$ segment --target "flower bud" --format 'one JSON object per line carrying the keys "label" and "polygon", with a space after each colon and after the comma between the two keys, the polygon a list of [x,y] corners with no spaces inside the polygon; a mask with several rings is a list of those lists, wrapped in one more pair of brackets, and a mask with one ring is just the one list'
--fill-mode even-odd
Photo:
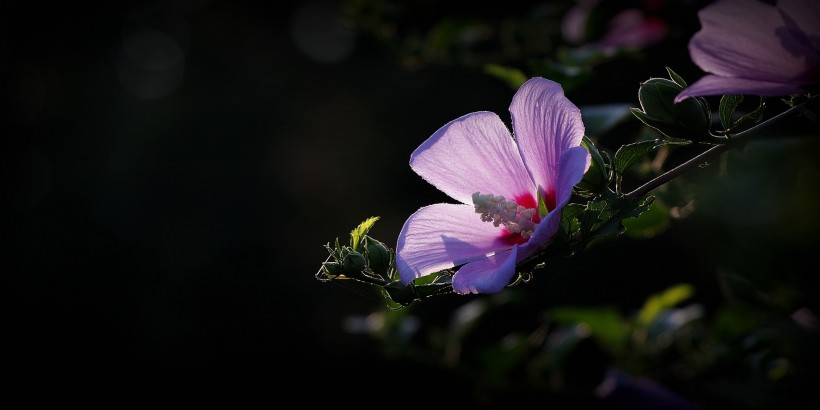
{"label": "flower bud", "polygon": [[695,141],[710,139],[711,115],[707,102],[702,98],[690,98],[674,104],[675,97],[683,90],[682,86],[671,80],[663,78],[651,78],[640,85],[638,96],[641,108],[632,108],[632,113],[640,120],[668,137],[679,139]]}
{"label": "flower bud", "polygon": [[324,271],[328,276],[334,277],[346,274],[343,266],[337,262],[325,262],[321,264]]}
{"label": "flower bud", "polygon": [[390,253],[387,247],[383,243],[368,236],[365,236],[366,246],[365,248],[370,269],[376,274],[384,278],[388,278],[388,269],[390,265]]}
{"label": "flower bud", "polygon": [[342,263],[344,270],[348,276],[352,274],[359,273],[364,270],[367,264],[367,260],[360,252],[350,251],[344,258]]}

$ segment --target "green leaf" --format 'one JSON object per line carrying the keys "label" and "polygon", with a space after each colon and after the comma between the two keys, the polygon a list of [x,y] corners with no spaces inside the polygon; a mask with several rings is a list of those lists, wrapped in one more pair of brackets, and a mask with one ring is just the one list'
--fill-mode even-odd
{"label": "green leaf", "polygon": [[561,222],[562,232],[566,238],[570,238],[580,231],[580,223],[579,218],[584,212],[586,208],[584,205],[576,203],[569,203],[562,209],[562,218]]}
{"label": "green leaf", "polygon": [[[408,306],[415,301],[422,300],[433,296],[453,293],[451,280],[451,276],[447,275],[442,275],[437,277],[430,283],[419,285],[412,283],[405,286],[401,281],[395,281],[383,286],[386,296],[394,302],[404,306]],[[428,275],[428,277],[434,277],[434,275]]]}
{"label": "green leaf", "polygon": [[597,337],[604,345],[610,348],[618,348],[624,343],[629,331],[627,323],[616,309],[607,307],[591,308],[562,307],[554,309],[551,313],[552,320],[558,323],[567,325],[580,324],[585,324],[592,330],[593,336]]}
{"label": "green leaf", "polygon": [[676,73],[670,68],[666,66],[666,69],[669,75],[670,79],[680,86],[684,88],[687,87],[687,83]]}
{"label": "green leaf", "polygon": [[651,295],[646,301],[638,314],[637,323],[643,326],[647,326],[653,322],[662,311],[672,308],[676,305],[692,296],[694,292],[694,288],[688,284],[679,284],[669,288],[662,292]]}
{"label": "green leaf", "polygon": [[364,221],[350,233],[350,244],[351,248],[355,251],[359,251],[359,247],[364,240],[364,238],[375,223],[379,218],[378,216],[368,218]]}
{"label": "green leaf", "polygon": [[589,202],[580,218],[580,232],[586,243],[597,237],[620,235],[625,229],[622,223],[623,219],[637,217],[650,208],[654,200],[654,196],[650,196],[645,199],[641,198],[623,199],[616,197],[605,198]]}
{"label": "green leaf", "polygon": [[636,218],[627,218],[622,221],[626,230],[625,234],[631,238],[644,239],[651,238],[666,230],[670,224],[670,220],[669,211],[666,205],[661,201],[656,199],[648,210]]}
{"label": "green leaf", "polygon": [[731,129],[733,125],[732,116],[736,108],[743,100],[743,95],[723,95],[720,100],[719,107],[719,115],[722,127],[726,130]]}
{"label": "green leaf", "polygon": [[675,98],[684,89],[674,81],[663,78],[651,78],[640,85],[638,95],[642,113],[633,109],[633,114],[646,124],[656,129],[666,136],[679,139],[701,140],[710,138],[711,113],[707,112],[704,105],[705,100],[696,98],[690,98],[678,103],[674,102]]}
{"label": "green leaf", "polygon": [[623,174],[629,167],[659,146],[664,144],[659,140],[648,140],[624,145],[617,150],[614,160],[614,166],[616,174]]}
{"label": "green leaf", "polygon": [[760,97],[759,105],[755,110],[742,116],[735,121],[736,125],[746,121],[751,120],[756,123],[762,119],[765,112],[766,102],[764,97]]}
{"label": "green leaf", "polygon": [[607,166],[599,150],[588,136],[583,136],[581,143],[581,145],[587,149],[590,153],[592,161],[591,167],[592,165],[597,169],[600,174],[600,177],[605,181],[609,179],[606,172]]}
{"label": "green leaf", "polygon": [[501,80],[514,89],[518,89],[528,78],[523,72],[515,68],[504,66],[497,64],[486,64],[483,68],[484,73],[491,75]]}
{"label": "green leaf", "polygon": [[637,118],[642,122],[647,125],[654,128],[654,121],[656,120],[644,112],[640,108],[636,108],[632,107],[634,108],[630,108],[630,112]]}

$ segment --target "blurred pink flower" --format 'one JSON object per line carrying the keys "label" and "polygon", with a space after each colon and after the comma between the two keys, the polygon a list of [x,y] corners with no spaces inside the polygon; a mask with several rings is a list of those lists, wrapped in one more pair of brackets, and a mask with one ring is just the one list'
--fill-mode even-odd
{"label": "blurred pink flower", "polygon": [[408,218],[400,233],[397,246],[396,265],[403,283],[446,269],[460,266],[453,278],[453,290],[458,293],[495,293],[507,286],[516,272],[516,264],[547,246],[558,231],[563,206],[569,201],[573,189],[589,167],[590,155],[580,144],[584,131],[580,110],[565,97],[559,84],[543,78],[532,78],[522,85],[515,95],[510,107],[515,138],[496,114],[489,112],[477,112],[465,115],[443,126],[412,153],[410,167],[427,181],[461,204],[432,204],[420,209]]}
{"label": "blurred pink flower", "polygon": [[689,41],[689,52],[694,63],[709,74],[703,77],[681,92],[674,101],[678,102],[690,97],[729,94],[740,94],[766,96],[778,96],[805,92],[804,86],[820,83],[820,0],[778,0],[776,7],[757,0],[718,0],[699,11],[698,15],[702,27]]}
{"label": "blurred pink flower", "polygon": [[658,42],[666,36],[667,32],[667,26],[660,18],[654,17],[646,17],[643,11],[636,9],[626,9],[615,15],[609,24],[609,29],[605,36],[594,45],[600,48],[607,49],[629,48],[638,49],[646,48]]}
{"label": "blurred pink flower", "polygon": [[[640,49],[653,45],[663,39],[668,32],[666,23],[658,17],[648,16],[643,10],[636,8],[630,8],[619,11],[609,22],[606,33],[598,40],[585,45],[587,47],[595,48],[605,51],[612,51],[623,48]],[[561,29],[563,38],[571,44],[581,45],[585,39],[589,15],[599,0],[578,0],[577,5],[570,9],[564,16]]]}

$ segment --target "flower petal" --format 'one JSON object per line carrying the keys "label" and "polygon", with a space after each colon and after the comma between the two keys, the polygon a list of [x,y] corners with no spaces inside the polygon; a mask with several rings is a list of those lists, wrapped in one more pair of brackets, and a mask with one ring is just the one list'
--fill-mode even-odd
{"label": "flower petal", "polygon": [[510,282],[516,272],[517,246],[514,246],[510,251],[499,253],[467,264],[460,268],[453,277],[452,282],[454,291],[459,294],[476,293],[497,293],[504,289]]}
{"label": "flower petal", "polygon": [[463,116],[443,126],[411,154],[410,167],[427,181],[451,197],[465,204],[472,204],[472,194],[477,191],[483,194],[501,195],[508,199],[512,199],[524,193],[535,193],[535,187],[526,169],[509,131],[497,115],[490,112],[478,112]]}
{"label": "flower petal", "polygon": [[721,76],[745,78],[751,80],[785,83],[802,83],[801,79],[808,68],[807,60],[815,51],[807,47],[787,30],[779,11],[774,7],[759,1],[727,0],[719,0],[701,9],[698,14],[702,28],[692,38],[689,43],[690,55],[694,63],[707,72]]}
{"label": "flower petal", "polygon": [[571,148],[563,153],[561,158],[558,184],[556,194],[556,208],[550,211],[548,215],[543,219],[527,242],[519,250],[519,260],[528,257],[548,245],[559,229],[562,211],[563,207],[568,203],[571,197],[573,187],[578,184],[589,167],[591,162],[591,157],[586,148],[579,146]]}
{"label": "flower petal", "polygon": [[685,89],[674,98],[676,103],[690,97],[719,95],[728,94],[737,94],[767,96],[779,96],[792,94],[802,92],[800,85],[762,81],[740,78],[722,77],[714,75],[706,75]]}
{"label": "flower petal", "polygon": [[610,19],[609,28],[606,34],[597,44],[601,48],[644,48],[654,44],[663,39],[667,32],[666,24],[661,20],[657,18],[647,18],[642,10],[632,8],[623,10]]}
{"label": "flower petal", "polygon": [[579,109],[565,97],[560,84],[540,77],[536,77],[527,81],[516,93],[510,107],[515,137],[524,162],[538,187],[547,191],[556,187],[552,186],[557,182],[559,161],[561,153],[571,147],[578,146],[584,134],[584,127]]}
{"label": "flower petal", "polygon": [[799,28],[808,38],[812,45],[816,50],[820,50],[820,2],[816,1],[796,0],[778,0],[777,7],[790,17]]}
{"label": "flower petal", "polygon": [[563,207],[562,205],[549,213],[540,223],[527,242],[519,246],[518,255],[519,261],[523,260],[548,246],[558,231],[560,224]]}
{"label": "flower petal", "polygon": [[569,201],[574,187],[579,183],[589,168],[591,163],[591,156],[588,150],[581,146],[570,148],[562,153],[560,159],[560,167],[558,177],[559,177],[556,189],[556,208],[561,207]]}
{"label": "flower petal", "polygon": [[402,282],[406,284],[419,277],[483,258],[488,254],[510,248],[498,240],[503,228],[496,227],[491,223],[481,221],[480,215],[476,213],[473,206],[461,204],[435,204],[421,208],[408,218],[399,235],[396,252],[396,265]]}

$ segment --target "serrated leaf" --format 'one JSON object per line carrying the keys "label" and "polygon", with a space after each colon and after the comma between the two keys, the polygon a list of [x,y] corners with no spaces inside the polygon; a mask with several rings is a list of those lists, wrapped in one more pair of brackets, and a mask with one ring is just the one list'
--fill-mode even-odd
{"label": "serrated leaf", "polygon": [[568,240],[580,231],[580,222],[579,218],[583,213],[585,209],[584,205],[576,203],[567,203],[562,210],[562,215],[561,220],[560,231],[564,238]]}
{"label": "serrated leaf", "polygon": [[686,86],[687,88],[687,83],[676,73],[670,68],[666,66],[666,69],[669,75],[670,79],[680,86],[685,88]]}
{"label": "serrated leaf", "polygon": [[622,220],[626,218],[635,218],[639,216],[649,208],[654,200],[653,195],[646,198],[619,199],[606,198],[599,200],[589,202],[580,218],[580,232],[586,242],[597,237],[620,235],[624,230]]}
{"label": "serrated leaf", "polygon": [[719,107],[719,115],[722,127],[726,130],[731,129],[733,125],[732,116],[736,108],[743,100],[743,95],[723,95],[720,100]]}
{"label": "serrated leaf", "polygon": [[669,211],[666,205],[660,200],[655,200],[650,208],[645,211],[638,218],[625,218],[622,222],[626,230],[625,234],[632,238],[645,239],[653,237],[666,230],[670,224],[670,220]]}
{"label": "serrated leaf", "polygon": [[629,167],[659,146],[664,144],[658,140],[648,140],[624,145],[617,150],[614,160],[614,169],[617,174],[623,174]]}
{"label": "serrated leaf", "polygon": [[375,223],[379,218],[378,216],[374,216],[369,218],[364,221],[350,233],[350,244],[351,248],[355,251],[359,251],[359,247],[364,240],[364,238]]}

